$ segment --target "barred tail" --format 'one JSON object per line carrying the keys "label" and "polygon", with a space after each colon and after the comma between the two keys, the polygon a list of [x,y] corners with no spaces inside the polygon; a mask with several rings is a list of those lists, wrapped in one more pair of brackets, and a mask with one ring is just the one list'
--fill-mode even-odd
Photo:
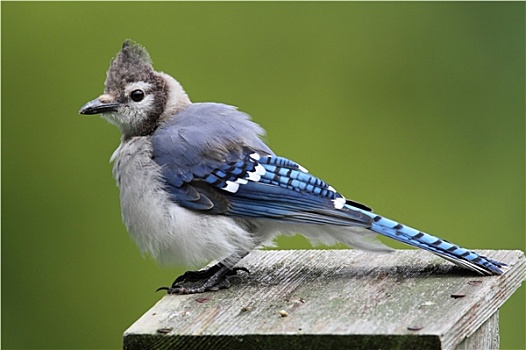
{"label": "barred tail", "polygon": [[483,275],[500,275],[504,272],[500,269],[507,265],[478,254],[472,251],[465,249],[447,241],[388,219],[371,212],[359,209],[353,207],[352,209],[360,211],[368,216],[372,218],[373,222],[370,229],[375,232],[409,245],[426,250],[452,262],[458,265],[477,272]]}

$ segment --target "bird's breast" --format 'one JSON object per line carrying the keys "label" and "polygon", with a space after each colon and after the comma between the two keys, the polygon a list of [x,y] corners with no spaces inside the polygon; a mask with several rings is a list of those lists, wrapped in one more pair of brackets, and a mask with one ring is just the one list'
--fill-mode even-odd
{"label": "bird's breast", "polygon": [[169,195],[165,190],[160,166],[152,160],[152,147],[149,137],[138,137],[122,142],[111,158],[114,163],[113,173],[120,191],[121,210],[124,223],[129,233],[142,251],[156,258],[162,264],[195,265],[215,259],[219,260],[239,251],[246,252],[254,248],[255,244],[251,235],[233,219],[225,216],[217,215],[203,215],[184,208],[171,201]]}

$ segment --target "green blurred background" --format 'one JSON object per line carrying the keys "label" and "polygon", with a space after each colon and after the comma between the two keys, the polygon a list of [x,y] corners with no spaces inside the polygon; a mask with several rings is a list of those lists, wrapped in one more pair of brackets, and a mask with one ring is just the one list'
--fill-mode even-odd
{"label": "green blurred background", "polygon": [[[525,34],[525,3],[99,3],[2,3],[2,344],[4,348],[120,348],[122,332],[163,295],[153,290],[170,282],[183,268],[159,268],[152,260],[142,257],[121,224],[118,196],[108,159],[119,142],[119,130],[97,117],[78,116],[80,106],[102,93],[106,69],[125,38],[132,38],[147,47],[157,68],[178,78],[194,101],[217,101],[232,104],[247,112],[268,131],[268,142],[277,153],[298,161],[347,196],[375,207],[377,212],[474,249],[525,249]],[[501,309],[501,347],[525,349],[525,295],[523,286]],[[278,239],[279,248],[305,248],[310,246],[302,237]]]}

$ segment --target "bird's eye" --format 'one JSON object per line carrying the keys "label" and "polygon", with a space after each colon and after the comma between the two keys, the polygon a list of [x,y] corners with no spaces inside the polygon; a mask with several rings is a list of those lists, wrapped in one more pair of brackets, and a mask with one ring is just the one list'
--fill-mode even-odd
{"label": "bird's eye", "polygon": [[142,90],[136,89],[138,90],[133,90],[130,95],[132,100],[136,102],[139,102],[144,99],[145,94],[144,93]]}

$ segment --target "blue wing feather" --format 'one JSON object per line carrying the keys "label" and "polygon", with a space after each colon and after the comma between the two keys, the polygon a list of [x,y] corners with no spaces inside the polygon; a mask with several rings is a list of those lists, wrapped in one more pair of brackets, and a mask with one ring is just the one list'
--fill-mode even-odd
{"label": "blue wing feather", "polygon": [[[214,200],[209,198],[211,193],[229,203],[220,213],[229,216],[251,218],[265,218],[291,222],[342,225],[369,225],[372,219],[350,208],[336,209],[333,200],[341,197],[324,182],[313,176],[302,172],[298,166],[291,163],[284,163],[288,168],[273,166],[275,157],[276,163],[286,160],[280,157],[264,156],[264,164],[252,157],[253,152],[247,150],[244,155],[244,161],[231,162],[211,171],[206,177],[199,179],[194,175],[193,180],[179,187],[172,184],[166,188],[170,193],[174,201],[190,209],[207,211],[213,209],[208,204]],[[259,177],[258,181],[249,180],[251,172],[255,171],[259,164],[265,169],[264,174]],[[234,193],[225,190],[229,182],[242,181]],[[201,180],[201,188],[193,189],[197,180]],[[209,186],[207,193],[203,193],[203,182]],[[190,191],[184,187],[191,187],[194,191]],[[169,181],[168,176],[164,179]]]}

